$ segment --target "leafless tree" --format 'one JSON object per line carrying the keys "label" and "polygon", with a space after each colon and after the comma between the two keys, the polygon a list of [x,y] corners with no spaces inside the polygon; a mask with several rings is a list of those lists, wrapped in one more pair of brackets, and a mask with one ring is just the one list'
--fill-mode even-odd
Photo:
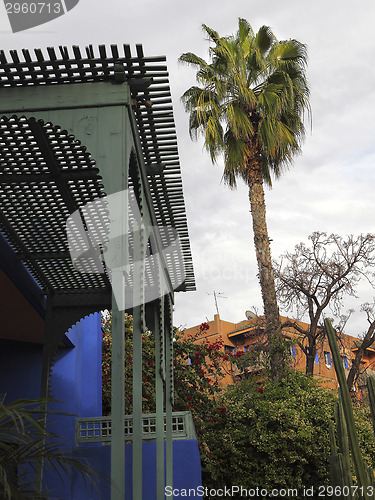
{"label": "leafless tree", "polygon": [[375,264],[375,235],[369,234],[356,237],[350,236],[344,238],[334,234],[328,235],[324,232],[314,232],[309,237],[309,246],[303,243],[297,244],[293,253],[286,252],[278,262],[274,263],[276,282],[276,288],[280,305],[284,310],[293,312],[294,317],[301,319],[307,314],[309,319],[309,327],[305,330],[294,321],[292,325],[301,335],[300,345],[306,356],[306,374],[313,374],[317,343],[324,334],[322,326],[323,314],[327,307],[335,319],[339,317],[345,296],[356,296],[356,289],[360,279],[365,279],[373,286],[375,282],[374,268]]}

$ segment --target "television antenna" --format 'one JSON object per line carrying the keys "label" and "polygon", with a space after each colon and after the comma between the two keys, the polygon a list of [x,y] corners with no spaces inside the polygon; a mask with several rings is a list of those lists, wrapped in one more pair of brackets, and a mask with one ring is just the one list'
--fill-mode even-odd
{"label": "television antenna", "polygon": [[219,311],[217,299],[220,298],[227,299],[227,297],[222,294],[224,293],[218,292],[218,293],[214,291],[213,294],[207,292],[207,295],[213,295],[214,297],[216,310],[218,315],[219,315]]}

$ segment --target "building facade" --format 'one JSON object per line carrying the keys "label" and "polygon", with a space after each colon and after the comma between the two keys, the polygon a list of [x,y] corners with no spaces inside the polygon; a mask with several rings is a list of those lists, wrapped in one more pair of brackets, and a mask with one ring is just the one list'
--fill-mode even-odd
{"label": "building facade", "polygon": [[[262,358],[266,344],[263,322],[263,318],[249,314],[247,319],[236,323],[223,320],[217,313],[212,321],[207,321],[208,328],[202,330],[199,325],[184,329],[184,336],[197,335],[197,343],[222,341],[222,351],[232,355],[224,364],[224,376],[221,382],[223,386],[237,382],[243,377],[243,371],[235,364],[233,355],[241,356],[243,353],[247,353],[249,359],[245,361],[245,370],[251,373],[260,373],[262,369]],[[306,369],[306,341],[292,324],[297,324],[300,329],[308,330],[309,324],[284,317],[280,317],[284,326],[283,333],[289,344],[291,367],[304,373]],[[325,337],[317,341],[317,350],[314,365],[314,377],[320,381],[324,386],[333,390],[338,390],[338,384],[328,341]],[[340,334],[339,347],[346,375],[348,375],[352,361],[358,348],[358,338],[345,334]],[[373,374],[375,363],[375,349],[371,347],[366,350],[361,362],[360,373],[353,391],[361,393],[366,380],[366,375]]]}

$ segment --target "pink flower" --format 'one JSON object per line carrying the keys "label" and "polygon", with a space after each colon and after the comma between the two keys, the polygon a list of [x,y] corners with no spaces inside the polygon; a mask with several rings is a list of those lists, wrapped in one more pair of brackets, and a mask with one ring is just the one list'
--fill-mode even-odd
{"label": "pink flower", "polygon": [[207,322],[203,322],[200,326],[199,328],[201,332],[209,329],[209,326]]}

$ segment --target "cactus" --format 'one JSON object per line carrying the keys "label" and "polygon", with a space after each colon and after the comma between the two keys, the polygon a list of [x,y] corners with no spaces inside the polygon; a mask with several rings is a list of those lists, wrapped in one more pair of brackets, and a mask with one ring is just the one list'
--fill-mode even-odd
{"label": "cactus", "polygon": [[338,440],[339,451],[342,456],[342,463],[343,475],[342,473],[343,482],[342,486],[347,486],[351,487],[353,483],[352,478],[351,471],[350,458],[348,436],[347,427],[343,411],[342,399],[341,394],[341,390],[339,390],[339,399],[336,404],[335,411],[335,417]]}
{"label": "cactus", "polygon": [[375,434],[375,375],[371,375],[367,380],[367,386],[368,390],[371,415],[374,432]]}
{"label": "cactus", "polygon": [[[364,461],[361,453],[355,426],[352,404],[340,355],[334,330],[329,320],[325,319],[325,326],[340,389],[339,394],[339,404],[340,409],[336,411],[336,424],[341,448],[340,451],[343,456],[342,464],[336,465],[334,472],[336,475],[341,473],[340,480],[345,482],[347,478],[349,459],[349,449],[345,447],[345,441],[349,442],[349,446],[356,473],[357,485],[361,488],[364,500],[375,500],[375,495],[371,494],[373,483],[373,474]],[[331,451],[332,461],[338,463],[339,459],[332,458],[339,454],[335,449]]]}
{"label": "cactus", "polygon": [[344,500],[354,500],[352,493],[353,489],[352,488],[353,483],[351,474],[348,450],[348,441],[345,421],[341,419],[341,425],[339,425],[339,413],[342,409],[341,405],[337,402],[335,418],[336,416],[336,424],[338,429],[342,427],[338,432],[339,450],[337,448],[334,428],[331,422],[329,428],[331,452],[330,459],[330,466],[331,484],[335,487],[339,486],[339,491],[342,493],[347,491],[343,489],[344,486],[349,487],[348,495],[336,495],[335,499]]}

